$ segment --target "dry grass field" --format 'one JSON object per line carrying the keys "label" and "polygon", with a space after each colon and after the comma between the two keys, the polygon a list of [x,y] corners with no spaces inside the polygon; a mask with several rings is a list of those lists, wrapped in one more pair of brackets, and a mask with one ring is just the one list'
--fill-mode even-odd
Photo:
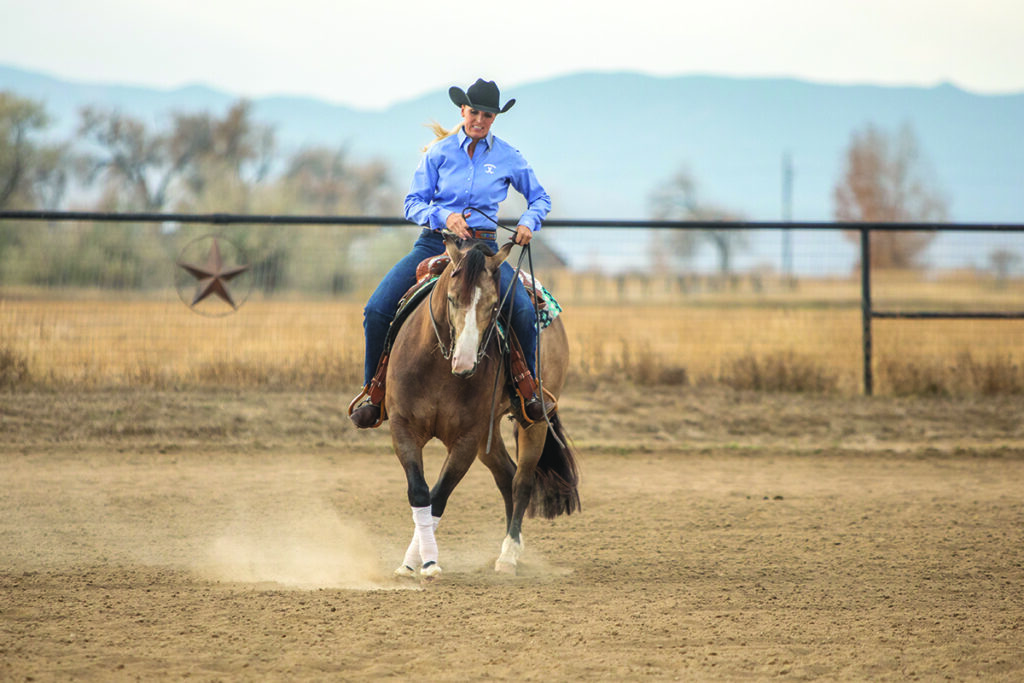
{"label": "dry grass field", "polygon": [[[156,297],[113,298],[101,292],[56,296],[36,291],[0,298],[0,386],[138,386],[156,388],[207,386],[352,389],[362,381],[362,300],[251,297],[237,312],[219,316],[196,315],[172,292]],[[775,286],[753,291],[747,284],[723,291],[708,287],[680,294],[677,281],[623,280],[562,275],[545,280],[554,292],[562,291],[572,355],[571,375],[580,383],[608,377],[645,384],[690,385],[724,384],[738,388],[856,394],[862,386],[861,318],[858,283],[853,279],[804,282],[797,289]],[[881,393],[961,394],[1024,393],[1024,320],[874,321],[875,389]],[[936,282],[904,274],[888,274],[876,283],[876,307],[885,310],[1024,310],[1021,284],[997,288],[986,282],[962,278]]]}

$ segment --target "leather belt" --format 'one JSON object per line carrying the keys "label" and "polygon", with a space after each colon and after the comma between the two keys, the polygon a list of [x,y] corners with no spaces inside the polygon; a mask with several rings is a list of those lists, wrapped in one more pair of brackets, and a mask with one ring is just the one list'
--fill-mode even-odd
{"label": "leather belt", "polygon": [[469,229],[474,238],[482,240],[495,241],[496,239],[496,230],[480,229]]}

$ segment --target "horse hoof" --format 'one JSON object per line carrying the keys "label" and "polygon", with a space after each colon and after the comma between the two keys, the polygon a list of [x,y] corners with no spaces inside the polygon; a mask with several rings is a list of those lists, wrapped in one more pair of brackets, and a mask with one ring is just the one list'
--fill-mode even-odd
{"label": "horse hoof", "polygon": [[424,581],[433,581],[440,577],[442,570],[438,564],[433,562],[425,565],[421,568],[420,575]]}
{"label": "horse hoof", "polygon": [[511,576],[515,576],[517,572],[517,565],[513,562],[509,562],[498,559],[495,563],[495,572]]}
{"label": "horse hoof", "polygon": [[414,578],[416,574],[415,570],[405,565],[403,565],[394,570],[394,576],[400,578]]}
{"label": "horse hoof", "polygon": [[519,541],[513,540],[510,536],[506,536],[503,541],[500,555],[497,562],[503,564],[509,564],[514,567],[523,553],[524,549],[524,542],[521,535]]}

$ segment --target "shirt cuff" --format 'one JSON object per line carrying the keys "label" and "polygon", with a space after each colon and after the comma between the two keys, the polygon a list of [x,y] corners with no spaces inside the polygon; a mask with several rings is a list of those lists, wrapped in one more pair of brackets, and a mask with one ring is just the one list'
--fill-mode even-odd
{"label": "shirt cuff", "polygon": [[434,209],[429,216],[429,226],[436,231],[440,231],[446,228],[446,222],[445,220],[446,216],[444,210],[440,209]]}
{"label": "shirt cuff", "polygon": [[520,217],[518,224],[521,225],[525,225],[530,228],[533,233],[539,231],[541,224],[540,220],[535,216],[527,214]]}

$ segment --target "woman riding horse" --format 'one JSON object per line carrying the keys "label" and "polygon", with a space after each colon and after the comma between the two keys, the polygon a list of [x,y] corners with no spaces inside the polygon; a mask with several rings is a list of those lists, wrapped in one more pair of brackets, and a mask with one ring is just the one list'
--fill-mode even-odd
{"label": "woman riding horse", "polygon": [[[363,393],[364,399],[349,415],[358,428],[376,427],[382,422],[381,386],[378,391],[370,391],[399,301],[416,280],[416,266],[425,259],[445,252],[441,231],[447,229],[460,238],[482,240],[493,252],[497,252],[495,223],[490,222],[511,186],[523,195],[529,205],[519,220],[514,241],[521,246],[527,245],[551,208],[550,198],[520,152],[490,131],[497,114],[507,112],[515,102],[513,98],[500,107],[499,89],[493,81],[478,80],[465,91],[454,86],[449,89],[450,100],[460,108],[462,122],[449,132],[435,125],[436,140],[425,150],[405,200],[405,218],[425,227],[410,253],[392,268],[372,294],[364,310],[365,353]],[[521,346],[532,378],[536,377],[537,332],[534,307],[510,264],[504,262],[500,269],[500,290],[508,313],[511,309],[511,326]],[[526,417],[533,421],[542,420],[551,407],[545,404],[535,388],[532,395],[524,397]],[[513,296],[505,298],[507,287],[513,286]]]}

